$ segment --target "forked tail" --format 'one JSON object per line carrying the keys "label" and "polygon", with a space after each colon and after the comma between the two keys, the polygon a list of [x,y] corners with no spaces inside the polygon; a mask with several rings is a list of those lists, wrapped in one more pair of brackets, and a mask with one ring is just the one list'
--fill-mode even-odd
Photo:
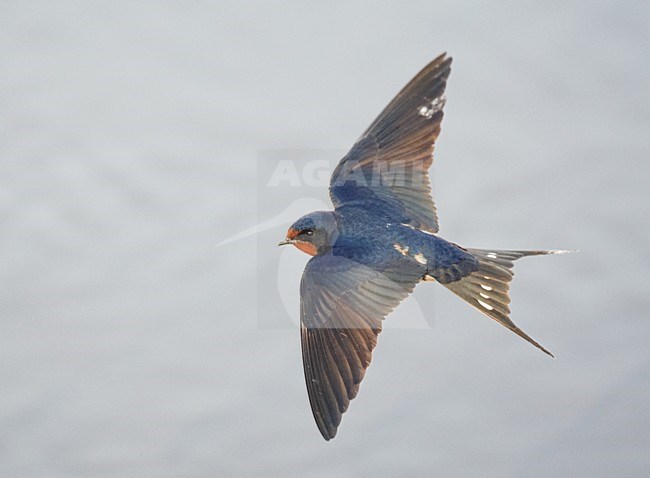
{"label": "forked tail", "polygon": [[458,281],[442,284],[458,296],[483,313],[509,329],[552,357],[554,355],[529,336],[512,322],[509,317],[510,312],[509,284],[513,277],[513,261],[526,256],[553,254],[563,254],[571,251],[555,250],[521,251],[466,249],[470,253],[476,257],[479,262],[478,269]]}

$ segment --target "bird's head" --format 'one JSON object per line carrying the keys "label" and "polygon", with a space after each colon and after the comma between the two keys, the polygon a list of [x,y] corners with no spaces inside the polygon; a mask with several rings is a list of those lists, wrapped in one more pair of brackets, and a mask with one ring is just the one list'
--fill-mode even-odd
{"label": "bird's head", "polygon": [[292,244],[300,250],[312,256],[326,252],[332,245],[337,235],[337,226],[336,219],[333,212],[329,211],[317,211],[303,216],[293,223],[289,228],[285,239],[277,245],[283,245]]}

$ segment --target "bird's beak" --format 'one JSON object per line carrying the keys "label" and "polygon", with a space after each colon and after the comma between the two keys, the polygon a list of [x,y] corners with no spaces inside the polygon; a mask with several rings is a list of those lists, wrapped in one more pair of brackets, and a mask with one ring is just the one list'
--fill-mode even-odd
{"label": "bird's beak", "polygon": [[278,246],[289,245],[289,244],[293,244],[294,241],[288,238],[286,238],[278,244]]}

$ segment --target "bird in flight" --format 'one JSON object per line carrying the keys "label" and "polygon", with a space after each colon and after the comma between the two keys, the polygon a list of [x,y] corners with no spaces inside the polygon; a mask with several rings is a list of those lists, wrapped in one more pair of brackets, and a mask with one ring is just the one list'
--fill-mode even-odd
{"label": "bird in flight", "polygon": [[432,163],[434,144],[439,134],[445,102],[444,94],[452,60],[443,53],[422,69],[395,97],[361,136],[332,173],[329,190],[334,210],[313,212],[300,218],[291,225],[284,240],[279,245],[291,244],[313,257],[306,264],[300,286],[300,328],[304,372],[311,409],[320,433],[328,441],[335,436],[343,414],[357,394],[382,327],[382,320],[422,281],[438,282],[477,309],[551,356],[550,352],[520,329],[509,317],[509,284],[513,277],[513,261],[525,256],[561,253],[566,251],[470,249],[448,242],[437,235],[439,229],[436,209],[432,198],[428,170]]}

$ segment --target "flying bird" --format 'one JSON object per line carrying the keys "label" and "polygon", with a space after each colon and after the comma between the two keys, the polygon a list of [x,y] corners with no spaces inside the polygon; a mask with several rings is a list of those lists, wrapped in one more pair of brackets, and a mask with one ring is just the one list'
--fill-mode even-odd
{"label": "flying bird", "polygon": [[438,237],[438,217],[432,197],[428,172],[433,160],[434,143],[439,135],[445,102],[444,94],[452,59],[443,53],[426,66],[402,89],[361,136],[332,173],[329,190],[334,210],[313,212],[300,218],[291,225],[284,240],[279,245],[291,244],[313,257],[306,264],[300,286],[301,341],[304,372],[311,409],[320,433],[328,441],[335,436],[343,414],[357,394],[382,327],[382,320],[422,281],[438,282],[481,312],[509,329],[547,354],[552,354],[518,327],[509,317],[509,284],[513,277],[513,262],[521,257],[567,252],[546,250],[502,250],[465,248]]}

